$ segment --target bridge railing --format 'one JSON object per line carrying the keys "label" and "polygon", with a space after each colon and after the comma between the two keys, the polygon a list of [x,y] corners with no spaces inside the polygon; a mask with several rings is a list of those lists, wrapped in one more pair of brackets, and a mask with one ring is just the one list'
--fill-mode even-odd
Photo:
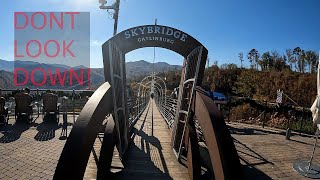
{"label": "bridge railing", "polygon": [[[113,102],[112,104],[113,97],[110,85],[107,81],[97,89],[85,105],[77,119],[69,135],[59,160],[53,179],[82,179],[84,175],[89,157],[94,143],[97,136],[103,126],[105,127],[104,133],[98,164],[97,179],[107,179],[109,170],[110,171],[114,148],[119,140],[117,135],[118,133],[116,127],[117,121],[111,114],[113,114]],[[127,108],[131,114],[128,121],[129,121],[130,127],[132,127],[143,111],[148,103],[149,99],[148,93],[143,93],[138,96],[131,96],[127,101]]]}
{"label": "bridge railing", "polygon": [[[231,137],[227,127],[221,114],[211,98],[199,87],[197,87],[191,104],[190,115],[186,122],[187,126],[186,132],[183,138],[183,150],[182,154],[187,160],[190,179],[201,179],[201,169],[204,160],[209,177],[213,176],[217,179],[235,179],[242,176],[239,159]],[[98,177],[108,176],[104,174],[110,170],[114,148],[118,139],[115,126],[116,122],[112,116],[106,116],[113,112],[112,95],[109,84],[105,83],[96,91],[88,101],[82,110],[71,132],[60,157],[54,177],[54,179],[69,178],[82,178],[85,171],[90,153],[96,138],[103,124],[105,128],[98,165]],[[157,107],[168,124],[170,128],[174,122],[174,117],[177,106],[177,100],[167,96],[156,90],[154,95],[154,99]],[[138,96],[132,96],[128,101],[128,108],[131,115],[129,118],[130,126],[132,127],[145,108],[148,103],[150,91]],[[105,120],[108,121],[104,124]]]}
{"label": "bridge railing", "polygon": [[168,96],[163,97],[155,96],[155,102],[162,116],[165,120],[169,127],[170,128],[172,128],[175,118],[177,106],[177,99],[172,98]]}
{"label": "bridge railing", "polygon": [[[208,172],[217,179],[233,179],[241,176],[241,170],[239,159],[231,137],[227,127],[221,114],[211,98],[198,86],[192,100],[189,119],[186,120],[187,128],[183,138],[183,150],[182,155],[186,157],[188,163],[189,175],[191,179],[199,179],[201,176],[201,167],[205,161]],[[103,176],[110,169],[113,154],[113,150],[118,140],[117,134],[115,126],[116,122],[112,116],[106,116],[113,113],[112,95],[109,84],[105,83],[92,94],[91,98],[87,98],[86,104],[77,119],[67,141],[59,160],[55,174],[53,179],[60,179],[63,177],[75,177],[82,178],[85,171],[89,156],[95,140],[103,125],[105,128],[100,154],[98,170],[99,177]],[[174,123],[177,109],[177,99],[166,95],[161,88],[155,88],[153,92],[156,105],[169,127],[171,129]],[[145,88],[146,90],[139,93],[131,94],[127,100],[127,106],[129,114],[128,121],[130,130],[144,111],[149,101],[151,92],[150,88]],[[204,148],[207,153],[202,153]],[[74,90],[70,93],[76,94]],[[85,92],[91,93],[90,90]]]}
{"label": "bridge railing", "polygon": [[[215,179],[241,179],[242,175],[239,158],[231,136],[222,116],[213,100],[209,97],[201,87],[197,87],[192,100],[189,119],[187,119],[187,125],[186,132],[184,135],[182,144],[184,151],[182,154],[186,157],[188,166],[189,175],[190,179],[201,179],[201,167],[204,166],[207,170],[206,174],[210,177],[215,177]],[[177,100],[169,97],[162,97],[157,93],[155,97],[155,100],[157,107],[162,115],[169,125],[170,128],[174,122],[176,113],[175,112],[177,108]]]}
{"label": "bridge railing", "polygon": [[[101,167],[103,172],[107,172],[110,169],[114,147],[117,141],[116,136],[115,122],[112,116],[106,116],[113,113],[113,109],[112,96],[110,84],[106,82],[98,88],[90,98],[83,108],[74,125],[65,144],[57,165],[53,179],[83,179],[89,157],[98,134],[103,126],[105,125],[104,137],[103,138],[99,161],[98,172],[99,174],[101,171]],[[107,120],[107,123],[103,123]]]}
{"label": "bridge railing", "polygon": [[[191,106],[190,117],[187,121],[187,132],[184,138],[184,145],[188,151],[187,153],[189,176],[193,176],[195,178],[201,174],[201,168],[200,159],[207,162],[207,167],[212,173],[215,179],[242,179],[242,170],[237,152],[228,128],[221,113],[214,102],[201,87],[197,87],[195,93]],[[200,149],[206,148],[207,153],[200,153]],[[203,141],[204,145],[204,148],[199,141]]]}
{"label": "bridge railing", "polygon": [[129,117],[128,116],[129,125],[129,129],[131,129],[134,125],[135,123],[141,115],[145,109],[148,103],[149,99],[149,97],[145,96],[134,96],[136,97],[131,97],[127,100],[127,104]]}
{"label": "bridge railing", "polygon": [[[33,106],[33,111],[35,115],[37,111],[41,112],[41,105],[43,104],[42,95],[46,93],[46,91],[50,90],[50,91],[58,96],[58,103],[59,103],[64,107],[59,110],[65,110],[68,114],[72,114],[75,121],[77,114],[78,116],[80,112],[84,106],[87,102],[89,98],[94,92],[94,90],[76,90],[54,89],[30,89],[30,95],[32,98],[33,104],[36,106]],[[9,111],[9,115],[13,115],[15,112],[15,102],[14,95],[21,92],[24,92],[23,89],[0,89],[0,96],[5,97],[6,101],[5,107],[6,106],[7,107]],[[63,98],[66,97],[68,98]]]}

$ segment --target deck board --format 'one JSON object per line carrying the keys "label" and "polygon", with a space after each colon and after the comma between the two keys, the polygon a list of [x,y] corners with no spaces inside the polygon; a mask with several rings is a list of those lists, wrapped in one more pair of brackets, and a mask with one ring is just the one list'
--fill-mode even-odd
{"label": "deck board", "polygon": [[[130,134],[131,140],[124,158],[120,160],[119,154],[116,148],[115,148],[111,167],[112,179],[140,179],[138,180],[147,179],[189,179],[187,169],[186,167],[179,163],[170,145],[171,136],[171,132],[152,99],[149,104],[133,128]],[[102,139],[97,138],[94,147],[93,152],[90,157],[84,179],[96,179],[97,163],[97,157],[93,154],[99,154]]]}
{"label": "deck board", "polygon": [[114,179],[159,179],[189,179],[188,176],[187,168],[180,164],[176,158],[170,145],[171,132],[152,99],[146,109],[137,122],[132,130],[132,140],[127,151],[126,156],[122,161],[124,168],[119,172],[114,174]]}

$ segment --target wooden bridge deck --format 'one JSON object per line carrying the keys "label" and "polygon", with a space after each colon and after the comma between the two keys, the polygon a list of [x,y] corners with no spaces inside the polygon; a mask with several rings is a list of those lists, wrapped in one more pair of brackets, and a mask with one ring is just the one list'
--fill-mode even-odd
{"label": "wooden bridge deck", "polygon": [[[112,165],[113,179],[166,179],[189,179],[187,169],[184,165],[180,164],[176,158],[170,145],[171,132],[152,99],[149,104],[135,125],[131,132],[131,142],[124,159],[120,161],[117,150],[115,149]],[[94,153],[90,158],[84,179],[96,179],[96,159]],[[95,145],[96,152],[99,152],[101,141],[97,139]]]}
{"label": "wooden bridge deck", "polygon": [[117,173],[115,177],[127,177],[129,178],[136,177],[133,179],[188,179],[187,168],[180,164],[177,160],[170,145],[170,138],[171,133],[165,121],[162,117],[153,100],[151,100],[145,111],[137,122],[132,131],[132,142],[128,150],[127,155],[127,159],[124,159],[123,163],[125,168],[123,169],[121,173]]}

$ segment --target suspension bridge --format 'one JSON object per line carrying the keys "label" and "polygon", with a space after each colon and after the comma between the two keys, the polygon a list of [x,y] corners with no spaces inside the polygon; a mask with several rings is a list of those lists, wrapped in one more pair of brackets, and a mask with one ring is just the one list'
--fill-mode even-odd
{"label": "suspension bridge", "polygon": [[[64,132],[68,136],[66,142],[62,143],[57,142],[45,145],[53,149],[61,147],[61,151],[52,152],[52,162],[47,163],[47,169],[54,169],[53,179],[127,179],[131,178],[150,179],[238,179],[242,177],[242,171],[240,161],[232,138],[222,116],[214,102],[201,87],[208,51],[200,42],[187,33],[172,27],[157,25],[144,25],[125,30],[117,34],[102,45],[105,81],[88,99],[78,115],[75,115],[75,104],[74,97],[76,92],[72,90],[72,97],[73,125],[68,134],[68,123]],[[125,56],[128,52],[145,47],[160,47],[176,52],[184,58],[181,74],[180,84],[173,97],[167,91],[166,81],[154,73],[144,78],[138,83],[128,86],[126,80]],[[4,134],[0,139],[1,143],[9,144],[0,148],[0,152],[7,157],[11,147],[17,150],[17,154],[21,153],[20,145],[16,147],[11,143],[19,139],[22,133],[30,128],[35,121],[40,119],[38,105],[38,116],[32,123],[27,126],[16,124],[1,130]],[[55,124],[49,129],[43,125],[35,126],[39,132],[36,136],[34,145],[41,149],[40,142],[55,139],[55,130],[60,128]],[[68,122],[68,108],[63,107],[63,122]],[[27,140],[17,142],[32,146]],[[32,171],[38,168],[30,164]],[[39,161],[43,160],[40,150]],[[5,177],[12,177],[8,172]],[[92,160],[92,152],[94,152],[94,160]],[[40,90],[36,90],[38,96]],[[66,106],[67,97],[64,102]],[[38,176],[42,176],[41,171]]]}
{"label": "suspension bridge", "polygon": [[[0,96],[4,91],[7,98],[2,97],[0,106],[4,109],[4,103],[8,103],[6,111],[0,111],[3,117],[8,119],[4,126],[0,126],[0,155],[2,162],[0,166],[0,179],[133,179],[269,179],[302,178],[299,174],[293,171],[292,164],[295,159],[308,159],[313,142],[311,136],[292,136],[290,141],[283,139],[284,130],[231,123],[227,126],[215,103],[201,87],[208,51],[203,45],[187,33],[171,27],[156,25],[147,25],[128,29],[116,35],[102,45],[105,81],[96,91],[86,90],[61,90],[56,93],[64,96],[61,99],[62,106],[57,116],[57,121],[46,121],[46,116],[40,116],[41,105],[40,94],[48,90],[42,89],[31,90],[35,100],[32,112],[39,115],[28,123],[21,123],[14,118],[12,114],[16,116],[17,98],[13,100],[11,96],[16,90],[0,89]],[[125,54],[136,49],[146,47],[161,47],[178,53],[184,58],[179,86],[173,95],[168,92],[167,81],[154,73],[145,77],[139,82],[129,86],[126,81]],[[320,163],[319,159],[316,155],[313,160],[315,164]]]}
{"label": "suspension bridge", "polygon": [[[205,177],[219,179],[238,179],[241,175],[240,162],[231,137],[223,119],[212,99],[211,100],[201,88],[201,84],[207,59],[207,49],[193,37],[182,31],[171,27],[156,25],[148,25],[130,28],[119,33],[102,45],[105,77],[106,82],[97,89],[83,108],[67,140],[60,157],[54,175],[54,179],[80,179],[84,177],[90,154],[97,136],[103,132],[100,154],[97,166],[97,179],[108,179],[108,177],[130,178],[134,177],[148,179],[152,177],[183,178],[198,179]],[[143,79],[135,89],[127,89],[125,69],[125,54],[133,50],[144,47],[161,47],[178,53],[184,57],[183,67],[181,73],[181,79],[177,100],[167,96],[167,90],[165,81],[154,74]],[[120,173],[115,173],[118,168],[124,168]],[[136,33],[139,29],[142,33]]]}

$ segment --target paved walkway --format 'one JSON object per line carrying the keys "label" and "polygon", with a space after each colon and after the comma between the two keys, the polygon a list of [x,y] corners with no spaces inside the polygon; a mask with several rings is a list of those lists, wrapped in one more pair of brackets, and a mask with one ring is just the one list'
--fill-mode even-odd
{"label": "paved walkway", "polygon": [[[52,179],[57,163],[65,143],[63,136],[61,133],[63,128],[61,124],[53,122],[51,118],[47,121],[43,122],[41,115],[33,123],[29,124],[23,121],[15,122],[14,118],[10,116],[9,124],[4,127],[0,127],[0,179]],[[73,116],[68,116],[69,123],[73,122]],[[66,131],[69,133],[72,127],[70,123]],[[59,121],[62,122],[62,115]]]}
{"label": "paved walkway", "polygon": [[[307,179],[295,172],[292,166],[294,161],[299,159],[304,160],[309,160],[312,152],[315,139],[311,136],[300,136],[297,134],[291,137],[291,140],[285,140],[285,131],[283,130],[268,128],[263,128],[258,126],[236,123],[229,124],[232,136],[240,158],[241,162],[244,166],[247,179]],[[317,147],[313,164],[320,165],[319,147],[318,149]]]}

